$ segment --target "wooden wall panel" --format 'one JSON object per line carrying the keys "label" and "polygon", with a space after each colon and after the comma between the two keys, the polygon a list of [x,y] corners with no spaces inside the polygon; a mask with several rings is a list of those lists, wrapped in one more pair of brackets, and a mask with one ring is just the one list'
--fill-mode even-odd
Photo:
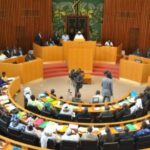
{"label": "wooden wall panel", "polygon": [[128,53],[132,53],[135,49],[139,47],[143,52],[146,52],[147,48],[150,47],[150,29],[149,25],[150,21],[150,5],[149,0],[105,0],[104,3],[104,10],[103,29],[102,38],[103,42],[108,39],[111,39],[117,46],[119,43],[123,43],[123,47],[126,51]]}
{"label": "wooden wall panel", "polygon": [[32,43],[35,36],[38,32],[41,32],[44,38],[48,38],[51,35],[52,31],[52,0],[0,0],[0,49],[2,49],[6,47],[6,46],[11,47],[16,46],[20,46],[25,49],[27,50],[32,48]]}

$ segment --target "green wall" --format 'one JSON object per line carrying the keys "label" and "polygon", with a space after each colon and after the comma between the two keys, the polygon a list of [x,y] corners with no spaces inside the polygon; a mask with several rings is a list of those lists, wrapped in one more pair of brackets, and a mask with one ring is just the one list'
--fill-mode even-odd
{"label": "green wall", "polygon": [[[89,16],[89,21],[90,28],[89,26],[90,32],[90,39],[95,40],[100,40],[101,38],[101,33],[103,17],[103,8],[104,0],[81,0],[79,7],[79,14],[81,15],[85,15]],[[72,7],[74,0],[53,0],[53,31],[58,31],[62,33],[63,33],[64,29],[65,16],[74,14],[73,8]]]}

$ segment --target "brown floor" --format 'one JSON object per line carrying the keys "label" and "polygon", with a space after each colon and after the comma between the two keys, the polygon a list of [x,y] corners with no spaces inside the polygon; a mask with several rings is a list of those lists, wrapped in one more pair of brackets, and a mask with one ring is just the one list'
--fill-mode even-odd
{"label": "brown floor", "polygon": [[[24,85],[22,85],[21,90],[21,91],[15,98],[18,103],[23,106],[24,102],[23,101],[23,89],[28,86],[31,87],[32,93],[37,96],[38,96],[39,93],[44,91],[48,91],[53,88],[56,90],[57,97],[62,96],[66,99],[68,99],[68,89],[70,88],[73,94],[71,95],[74,95],[74,90],[71,84],[70,83],[69,78],[66,76],[62,77],[58,77],[46,79],[45,80],[41,79],[30,82]],[[145,87],[145,85],[141,85],[137,83],[132,82],[125,80],[113,79],[113,87],[114,99],[117,99],[122,97],[132,90],[136,90],[138,92],[142,92]],[[94,94],[97,89],[101,90],[101,80],[102,78],[97,76],[93,76],[92,79],[92,84],[86,85],[84,85],[80,92],[82,96],[82,100],[86,102],[88,102]]]}

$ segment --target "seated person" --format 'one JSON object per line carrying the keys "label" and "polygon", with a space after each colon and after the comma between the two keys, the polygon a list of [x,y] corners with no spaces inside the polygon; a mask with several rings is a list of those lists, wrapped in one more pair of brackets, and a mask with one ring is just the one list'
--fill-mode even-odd
{"label": "seated person", "polygon": [[107,40],[104,45],[107,46],[113,46],[113,42],[111,40]]}
{"label": "seated person", "polygon": [[78,31],[74,38],[74,42],[76,40],[81,40],[85,41],[85,39],[83,35],[80,31]]}
{"label": "seated person", "polygon": [[126,127],[125,126],[123,133],[120,134],[118,138],[119,140],[126,139],[133,138],[133,133],[128,131],[130,130]]}
{"label": "seated person", "polygon": [[0,51],[0,60],[4,60],[8,58],[7,57],[6,55],[1,52],[3,51]]}
{"label": "seated person", "polygon": [[27,125],[25,128],[25,132],[31,134],[36,135],[36,128],[31,125]]}
{"label": "seated person", "polygon": [[63,136],[62,134],[61,141],[70,141],[79,142],[80,138],[79,134],[78,134],[77,130],[75,130],[68,128],[64,134]]}
{"label": "seated person", "polygon": [[139,48],[137,48],[136,51],[133,52],[133,55],[140,56],[142,56],[142,54]]}
{"label": "seated person", "polygon": [[50,46],[54,46],[55,45],[54,41],[50,38],[48,42],[49,47]]}
{"label": "seated person", "polygon": [[103,99],[102,95],[100,95],[100,90],[97,90],[96,93],[97,94],[93,96],[91,102],[94,103],[102,103]]}
{"label": "seated person", "polygon": [[28,98],[27,106],[33,106],[37,107],[40,111],[44,109],[44,103],[41,101],[36,99],[34,95],[31,95],[29,100]]}
{"label": "seated person", "polygon": [[91,114],[88,112],[88,108],[86,106],[83,111],[84,112],[79,113],[75,116],[77,116],[77,120],[79,118],[91,118]]}
{"label": "seated person", "polygon": [[87,129],[87,133],[82,134],[81,139],[81,140],[85,140],[98,141],[98,136],[92,133],[93,128],[92,127],[88,127]]}
{"label": "seated person", "polygon": [[110,107],[107,105],[106,104],[104,112],[100,113],[100,116],[99,114],[98,119],[100,119],[104,117],[114,117],[114,114],[110,111]]}
{"label": "seated person", "polygon": [[35,37],[34,42],[40,45],[42,45],[42,37],[41,33],[38,33]]}
{"label": "seated person", "polygon": [[115,142],[115,135],[112,134],[109,127],[106,127],[104,131],[100,133],[99,137],[100,143],[104,144],[103,143]]}
{"label": "seated person", "polygon": [[62,108],[59,114],[66,115],[68,115],[74,117],[74,115],[73,108],[68,104],[64,104],[62,107]]}
{"label": "seated person", "polygon": [[142,98],[143,98],[143,94],[142,93],[137,97],[135,99],[135,104],[130,108],[131,114],[132,114],[139,110],[139,109],[143,109]]}
{"label": "seated person", "polygon": [[7,72],[2,72],[2,76],[1,77],[3,81],[4,79],[5,83],[8,79],[6,73]]}
{"label": "seated person", "polygon": [[53,97],[57,97],[55,91],[56,93],[55,89],[51,89],[50,91],[50,95],[55,96]]}
{"label": "seated person", "polygon": [[150,135],[150,130],[147,125],[145,121],[143,122],[142,123],[140,130],[139,130],[132,135],[136,138],[141,136]]}
{"label": "seated person", "polygon": [[119,119],[123,117],[123,116],[127,116],[131,114],[131,110],[130,109],[126,103],[125,102],[122,106],[122,108],[117,114],[117,118]]}
{"label": "seated person", "polygon": [[27,55],[25,57],[25,61],[30,61],[35,59],[35,55],[34,57],[33,52],[32,50],[29,50]]}
{"label": "seated person", "polygon": [[12,57],[11,56],[11,52],[9,48],[7,46],[6,48],[3,53],[4,53],[4,55],[8,58]]}
{"label": "seated person", "polygon": [[54,41],[55,45],[56,45],[60,46],[61,44],[61,40],[60,42],[61,38],[60,33],[59,32],[55,32],[53,37],[52,40]]}
{"label": "seated person", "polygon": [[146,56],[148,58],[150,58],[150,47],[147,51]]}
{"label": "seated person", "polygon": [[65,31],[61,38],[63,41],[69,41],[69,36]]}
{"label": "seated person", "polygon": [[23,56],[23,51],[21,47],[19,47],[18,50],[18,56]]}
{"label": "seated person", "polygon": [[69,32],[69,38],[72,42],[74,39],[75,35],[75,31],[72,27]]}
{"label": "seated person", "polygon": [[24,131],[25,127],[25,125],[21,123],[20,123],[18,115],[18,111],[16,110],[14,110],[13,114],[12,114],[9,126],[9,128],[13,128],[19,130],[20,131]]}
{"label": "seated person", "polygon": [[11,57],[18,56],[19,55],[18,52],[17,48],[15,46],[11,51]]}
{"label": "seated person", "polygon": [[47,144],[48,140],[49,139],[53,140],[57,142],[59,139],[58,135],[56,133],[56,128],[54,127],[50,127],[52,126],[47,125],[41,134],[40,139],[41,147],[43,148],[47,148]]}
{"label": "seated person", "polygon": [[7,84],[2,78],[0,75],[0,87],[1,87]]}

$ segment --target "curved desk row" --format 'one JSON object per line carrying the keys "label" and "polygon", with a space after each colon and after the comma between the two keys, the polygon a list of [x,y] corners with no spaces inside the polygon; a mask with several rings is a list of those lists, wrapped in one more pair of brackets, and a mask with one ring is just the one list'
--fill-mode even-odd
{"label": "curved desk row", "polygon": [[65,100],[61,99],[57,99],[57,97],[55,100],[51,101],[49,101],[50,96],[43,98],[41,98],[42,101],[51,103],[52,105],[58,109],[62,109],[63,104],[67,103],[68,104],[71,106],[75,113],[76,112],[82,112],[86,106],[88,108],[88,112],[93,113],[100,113],[105,111],[105,107],[104,106],[109,104],[110,110],[111,111],[116,111],[122,109],[122,106],[125,102],[129,107],[135,103],[135,102],[131,97],[127,96],[119,100],[115,101],[111,103],[95,104],[89,104],[87,105],[83,103],[79,103],[79,104],[74,102],[73,104],[72,102]]}
{"label": "curved desk row", "polygon": [[1,72],[6,72],[7,76],[20,76],[22,84],[23,83],[25,83],[39,78],[43,78],[43,67],[42,60],[39,58],[36,59],[31,61],[25,62],[24,56],[18,56],[20,57],[10,58],[0,62],[0,68]]}
{"label": "curved desk row", "polygon": [[36,150],[47,150],[49,149],[42,148],[35,146],[30,145],[22,143],[23,142],[20,142],[7,138],[1,135],[0,136],[0,140],[1,140],[5,143],[2,149],[5,150],[10,150],[15,148],[13,147],[18,147],[23,149],[24,150],[31,150],[29,149]]}
{"label": "curved desk row", "polygon": [[[71,124],[75,124],[81,126],[94,126],[98,127],[111,126],[111,127],[116,126],[123,126],[130,123],[134,123],[141,124],[141,121],[148,119],[150,119],[150,114],[147,115],[143,117],[139,117],[141,118],[131,120],[118,122],[110,123],[82,123],[76,122],[64,121],[56,119],[54,119],[42,116],[31,112],[25,109],[16,103],[14,99],[13,98],[13,97],[15,93],[14,91],[18,92],[16,91],[20,90],[20,88],[19,84],[18,84],[20,79],[18,78],[16,78],[11,84],[8,88],[8,95],[12,104],[13,104],[19,109],[26,114],[28,113],[32,113],[33,114],[39,118],[43,119],[44,121],[49,122],[49,121],[52,122],[59,124],[64,124],[66,125]],[[16,81],[18,83],[16,84]],[[18,85],[19,86],[15,86],[17,85]],[[13,89],[13,93],[12,91]]]}

